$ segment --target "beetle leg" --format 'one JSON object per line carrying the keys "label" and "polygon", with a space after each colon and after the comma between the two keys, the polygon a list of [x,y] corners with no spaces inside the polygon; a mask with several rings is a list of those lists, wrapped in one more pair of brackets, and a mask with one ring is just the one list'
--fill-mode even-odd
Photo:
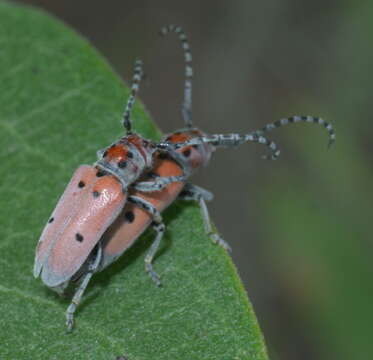
{"label": "beetle leg", "polygon": [[159,177],[151,181],[140,181],[133,185],[135,189],[142,192],[146,192],[159,191],[163,189],[169,184],[175,182],[185,182],[187,178],[191,175],[191,170],[189,162],[185,161],[185,158],[181,154],[177,152],[172,148],[167,148],[167,151],[163,150],[164,152],[162,154],[172,159],[178,163],[182,169],[182,174],[184,175],[177,176]]}
{"label": "beetle leg", "polygon": [[230,252],[232,251],[228,243],[223,239],[220,236],[212,226],[211,221],[207,207],[206,201],[211,201],[213,198],[213,194],[206,190],[202,188],[188,183],[180,194],[178,199],[187,200],[195,200],[199,202],[200,207],[206,233],[210,238],[213,242],[217,244],[226,250]]}
{"label": "beetle leg", "polygon": [[139,191],[144,192],[148,192],[159,191],[163,189],[168,185],[171,183],[176,182],[183,182],[188,178],[184,175],[180,176],[159,177],[151,181],[144,181],[138,182],[132,187]]}
{"label": "beetle leg", "polygon": [[155,255],[159,247],[162,238],[165,231],[165,226],[163,222],[159,223],[157,223],[153,221],[152,225],[153,229],[157,232],[156,238],[151,247],[148,253],[145,258],[145,268],[157,286],[160,286],[161,284],[159,275],[153,270],[152,262]]}
{"label": "beetle leg", "polygon": [[212,193],[207,190],[195,185],[188,183],[187,182],[183,189],[179,195],[179,199],[184,200],[194,200],[198,201],[199,197],[202,196],[205,201],[209,201],[213,200],[214,196]]}
{"label": "beetle leg", "polygon": [[151,247],[145,258],[145,270],[150,276],[157,286],[160,286],[161,284],[159,275],[153,270],[152,262],[155,255],[158,249],[165,230],[165,226],[162,220],[160,212],[149,202],[139,197],[135,196],[129,196],[128,200],[146,211],[153,217],[152,227],[157,233],[156,238]]}
{"label": "beetle leg", "polygon": [[89,265],[87,272],[84,276],[79,287],[76,291],[74,295],[71,303],[67,309],[66,314],[66,323],[68,332],[72,331],[74,323],[74,314],[80,302],[84,292],[92,276],[95,272],[99,266],[102,256],[102,249],[99,245],[96,257],[93,263]]}

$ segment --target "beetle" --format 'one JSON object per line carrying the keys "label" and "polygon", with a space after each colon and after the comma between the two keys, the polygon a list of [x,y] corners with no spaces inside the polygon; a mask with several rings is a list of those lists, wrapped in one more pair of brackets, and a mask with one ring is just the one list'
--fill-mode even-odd
{"label": "beetle", "polygon": [[[232,147],[254,139],[273,129],[289,124],[303,121],[316,123],[324,126],[329,133],[329,147],[335,142],[335,132],[331,125],[320,118],[308,116],[295,116],[277,121],[266,125],[261,129],[245,135],[234,134],[224,135],[207,135],[193,125],[191,117],[192,91],[192,73],[190,48],[184,32],[181,27],[170,25],[162,28],[161,34],[165,35],[171,32],[176,33],[181,41],[186,65],[185,74],[184,101],[182,107],[182,115],[186,127],[164,137],[162,143],[174,143],[177,156],[166,153],[156,153],[153,170],[143,176],[141,186],[130,190],[131,200],[125,206],[121,216],[108,228],[101,241],[102,247],[101,259],[97,271],[101,271],[108,266],[124,253],[149,226],[153,227],[156,232],[156,237],[145,259],[145,270],[149,273],[156,285],[160,286],[160,277],[153,269],[152,262],[160,244],[165,228],[161,216],[161,212],[177,199],[190,200],[196,200],[200,204],[205,231],[213,241],[229,251],[229,246],[212,227],[206,203],[214,198],[209,191],[186,182],[190,175],[200,167],[206,165],[215,149],[221,146]],[[273,152],[269,155],[265,155],[266,159],[275,159],[281,154],[274,143],[258,137],[257,141],[266,144]],[[184,176],[186,181],[173,182],[162,188],[160,185],[163,178]]]}
{"label": "beetle", "polygon": [[[74,314],[92,274],[102,269],[103,253],[102,247],[103,241],[103,235],[122,212],[126,202],[130,202],[144,210],[152,212],[153,208],[142,198],[128,194],[131,188],[143,191],[152,191],[153,187],[160,191],[171,183],[179,183],[187,178],[187,169],[179,175],[166,176],[152,181],[141,181],[141,176],[150,171],[154,166],[154,158],[160,156],[169,156],[181,163],[182,157],[171,142],[156,142],[145,139],[139,135],[132,132],[132,126],[130,118],[131,112],[142,75],[142,61],[136,60],[132,86],[123,117],[123,125],[127,134],[104,149],[97,151],[98,160],[92,165],[82,165],[76,170],[42,232],[36,250],[33,274],[36,278],[40,276],[43,283],[61,295],[70,284],[80,282],[66,313],[68,331],[73,328]],[[250,141],[260,142],[270,147],[272,153],[277,151],[276,145],[260,135],[250,135]],[[160,231],[161,225],[160,217],[154,211],[154,227]],[[151,275],[155,280],[155,275],[149,263],[148,269]]]}
{"label": "beetle", "polygon": [[[200,206],[205,230],[214,243],[218,244],[227,250],[231,250],[229,246],[214,229],[211,223],[206,202],[213,200],[213,194],[206,190],[187,181],[191,174],[200,167],[207,165],[212,154],[218,147],[233,147],[254,139],[258,135],[257,141],[266,144],[272,151],[270,155],[265,155],[264,158],[275,160],[279,156],[280,152],[275,143],[259,137],[265,133],[285,125],[300,122],[307,122],[314,123],[324,126],[329,136],[329,148],[335,141],[335,132],[331,124],[318,117],[306,116],[293,116],[265,125],[262,129],[254,131],[245,135],[235,134],[221,135],[223,134],[207,135],[192,125],[192,79],[193,73],[191,64],[192,60],[189,43],[181,26],[169,25],[161,29],[162,36],[172,32],[177,34],[184,50],[185,72],[184,101],[182,105],[182,116],[186,127],[163,137],[162,142],[174,144],[178,158],[174,154],[160,153],[156,154],[153,170],[146,174],[141,185],[131,190],[131,196],[133,200],[127,203],[123,211],[123,218],[118,218],[103,236],[102,243],[102,258],[99,268],[101,270],[108,266],[125,252],[150,225],[154,228],[157,234],[148,254],[145,258],[145,270],[150,274],[156,285],[160,286],[160,278],[152,268],[152,261],[156,253],[165,230],[165,226],[161,219],[161,212],[177,199],[190,200],[197,200]],[[170,177],[180,177],[184,176],[185,180],[168,184],[164,189],[160,186],[162,179]],[[146,208],[137,201],[147,204]],[[159,183],[153,180],[159,178]]]}
{"label": "beetle", "polygon": [[[33,273],[35,277],[41,277],[44,284],[61,294],[73,279],[79,278],[87,265],[89,270],[93,266],[87,259],[91,253],[96,251],[95,248],[102,235],[121,212],[128,197],[128,187],[132,185],[146,169],[152,168],[154,152],[166,150],[167,146],[145,139],[132,132],[130,116],[142,75],[142,62],[138,59],[135,64],[131,93],[128,100],[123,117],[123,125],[126,130],[126,135],[106,148],[97,152],[98,159],[92,166],[82,165],[77,169],[52,214],[48,220],[37,245]],[[172,182],[179,178],[166,178],[163,183]],[[83,279],[88,281],[89,276]],[[87,274],[91,274],[88,269]]]}
{"label": "beetle", "polygon": [[[176,33],[181,41],[185,59],[185,84],[182,114],[185,124],[185,128],[168,135],[159,143],[143,139],[131,131],[130,113],[142,74],[141,63],[136,62],[131,94],[124,115],[123,124],[127,131],[127,135],[107,148],[98,152],[98,161],[92,166],[82,165],[76,172],[66,189],[42,234],[36,252],[34,274],[37,278],[40,274],[45,284],[61,294],[70,283],[80,283],[66,312],[66,321],[68,330],[72,329],[74,322],[74,313],[93,274],[103,270],[124,253],[150,225],[158,233],[145,259],[145,269],[156,284],[160,286],[160,276],[153,270],[152,261],[161,241],[165,228],[161,215],[162,211],[177,198],[198,201],[201,207],[205,229],[213,241],[229,251],[229,246],[212,227],[205,202],[213,199],[211,192],[186,182],[190,175],[200,167],[206,165],[216,148],[237,146],[248,141],[257,142],[267,146],[272,152],[264,158],[275,159],[281,154],[275,143],[264,138],[264,133],[285,124],[301,121],[315,122],[325,126],[329,133],[330,145],[335,139],[335,133],[330,124],[319,118],[311,117],[293,117],[266,125],[261,129],[247,134],[207,135],[193,126],[191,113],[192,103],[192,58],[189,45],[185,34],[181,27],[170,25],[163,28],[161,32],[165,35],[170,32]],[[84,225],[85,234],[80,231],[79,225]]]}

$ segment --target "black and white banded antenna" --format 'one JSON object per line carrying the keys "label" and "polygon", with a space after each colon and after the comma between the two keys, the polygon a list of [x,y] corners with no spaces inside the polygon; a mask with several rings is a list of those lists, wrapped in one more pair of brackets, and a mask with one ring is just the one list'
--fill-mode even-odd
{"label": "black and white banded antenna", "polygon": [[123,116],[123,125],[127,132],[127,135],[131,134],[132,132],[131,114],[135,99],[139,89],[139,85],[143,75],[143,70],[142,68],[143,64],[141,60],[137,59],[135,62],[134,68],[134,72],[132,80],[131,91],[126,106]]}
{"label": "black and white banded antenna", "polygon": [[272,160],[276,160],[280,155],[280,151],[275,142],[269,140],[264,136],[252,132],[247,134],[239,134],[235,133],[227,134],[220,134],[206,135],[193,138],[185,142],[178,143],[174,144],[174,148],[177,149],[189,146],[205,144],[210,144],[217,148],[220,147],[225,147],[227,148],[236,147],[247,142],[251,142],[258,143],[264,145],[269,148],[270,154],[266,155],[262,155],[264,159]]}
{"label": "black and white banded antenna", "polygon": [[192,119],[192,80],[193,76],[192,61],[192,56],[190,46],[186,35],[182,27],[174,25],[165,25],[160,31],[160,35],[164,36],[170,33],[176,33],[180,41],[184,52],[185,68],[185,78],[184,95],[184,99],[181,111],[183,119],[187,128],[193,128]]}
{"label": "black and white banded antenna", "polygon": [[254,134],[261,135],[265,133],[286,125],[299,122],[302,122],[318,124],[322,126],[327,130],[329,138],[328,147],[330,148],[334,143],[336,138],[335,131],[333,127],[330,123],[319,117],[307,116],[291,116],[293,117],[284,118],[268,124],[262,128],[253,132]]}

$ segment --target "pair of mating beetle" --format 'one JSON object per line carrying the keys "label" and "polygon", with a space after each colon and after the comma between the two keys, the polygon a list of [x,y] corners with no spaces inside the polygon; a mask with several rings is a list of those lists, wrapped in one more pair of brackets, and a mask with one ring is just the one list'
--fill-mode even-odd
{"label": "pair of mating beetle", "polygon": [[212,228],[206,204],[214,196],[209,192],[187,182],[193,171],[207,164],[216,147],[234,147],[249,141],[266,145],[270,150],[270,154],[263,157],[275,160],[281,154],[275,143],[267,139],[263,134],[283,125],[304,121],[319,124],[325,127],[329,135],[329,146],[335,141],[335,133],[331,125],[320,118],[308,116],[294,116],[265,125],[262,129],[245,134],[207,135],[193,126],[191,117],[192,99],[192,57],[187,38],[181,27],[170,25],[161,29],[162,36],[172,32],[177,34],[184,50],[185,74],[184,101],[182,107],[182,114],[186,127],[167,136],[159,143],[145,139],[131,131],[131,112],[142,76],[142,61],[136,61],[131,92],[123,117],[123,124],[127,134],[105,149],[98,151],[98,160],[91,166],[82,164],[76,171],[43,230],[37,246],[34,268],[34,277],[40,276],[45,285],[62,294],[69,284],[79,283],[66,314],[66,323],[69,331],[73,328],[75,311],[93,274],[103,270],[125,252],[148,227],[152,226],[156,232],[156,237],[145,259],[145,268],[155,283],[160,286],[160,278],[153,269],[152,262],[160,244],[165,228],[160,213],[176,199],[195,200],[199,202],[206,232],[214,242],[229,250],[229,246]]}

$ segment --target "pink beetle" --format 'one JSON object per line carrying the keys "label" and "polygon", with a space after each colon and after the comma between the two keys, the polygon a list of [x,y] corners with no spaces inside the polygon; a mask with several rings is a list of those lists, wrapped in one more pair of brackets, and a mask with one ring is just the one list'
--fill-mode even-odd
{"label": "pink beetle", "polygon": [[182,43],[186,66],[186,75],[183,107],[182,112],[186,127],[167,136],[158,144],[145,140],[131,132],[129,116],[141,75],[141,68],[137,62],[131,96],[128,102],[124,118],[127,135],[107,149],[99,152],[99,160],[92,166],[83,165],[77,170],[65,191],[42,234],[37,248],[34,271],[36,277],[40,275],[44,283],[58,292],[62,292],[70,282],[80,281],[79,286],[66,313],[68,330],[72,330],[74,313],[93,274],[103,270],[125,252],[151,224],[157,234],[154,242],[145,258],[145,268],[156,284],[160,286],[160,278],[153,269],[152,262],[165,230],[160,213],[170,204],[178,198],[188,200],[197,200],[200,204],[206,232],[214,242],[229,250],[229,246],[212,228],[206,204],[213,196],[210,192],[186,182],[194,170],[207,164],[213,151],[218,147],[233,147],[249,141],[258,142],[267,146],[272,152],[265,158],[276,159],[280,153],[275,144],[264,137],[263,133],[284,125],[301,121],[317,123],[323,125],[329,133],[330,145],[335,141],[335,134],[331,125],[320,118],[295,116],[266,125],[262,129],[243,135],[236,134],[220,135],[206,135],[192,125],[191,114],[192,69],[190,48],[183,30],[179,27],[170,25],[162,29],[162,35],[172,32],[177,33]]}
{"label": "pink beetle", "polygon": [[[153,165],[153,157],[156,152],[169,151],[167,144],[158,144],[145,139],[131,132],[130,116],[135,97],[142,74],[142,65],[141,61],[136,61],[131,93],[124,114],[123,122],[127,135],[105,149],[98,151],[98,159],[93,166],[81,165],[76,171],[48,221],[42,233],[37,246],[33,273],[36,278],[40,276],[45,285],[61,294],[71,281],[80,280],[86,285],[99,263],[101,246],[97,246],[103,234],[118,216],[123,209],[128,197],[128,187],[134,183],[144,171],[151,169]],[[85,287],[80,287],[74,296],[72,304],[69,308],[68,326],[70,330],[73,323],[73,313]],[[169,183],[183,179],[183,177],[164,178],[161,187]],[[141,187],[141,182],[137,182],[137,186]]]}
{"label": "pink beetle", "polygon": [[[207,135],[197,128],[193,127],[191,118],[192,92],[192,69],[191,64],[192,58],[189,45],[184,30],[180,26],[169,25],[161,29],[161,36],[172,32],[176,33],[181,41],[186,65],[185,74],[184,102],[182,108],[182,113],[186,127],[167,136],[163,139],[163,143],[174,144],[176,150],[173,155],[161,153],[156,155],[153,169],[146,176],[148,181],[143,180],[141,188],[130,190],[131,200],[124,207],[123,214],[126,220],[118,219],[110,226],[102,238],[103,250],[100,270],[106,267],[122,255],[151,224],[157,232],[156,238],[150,250],[145,259],[145,267],[157,285],[161,284],[159,277],[154,271],[151,264],[160,243],[165,226],[161,221],[161,212],[177,199],[194,200],[199,202],[206,232],[214,242],[229,250],[229,246],[216,232],[211,225],[206,202],[212,200],[213,196],[210,192],[187,182],[192,172],[203,166],[207,165],[212,154],[217,147],[233,147],[248,141],[254,141],[267,145],[273,152],[264,158],[276,159],[280,152],[274,143],[260,136],[264,133],[285,125],[298,122],[307,122],[319,124],[325,127],[329,135],[329,147],[335,142],[335,133],[332,125],[320,118],[309,116],[295,116],[283,119],[266,125],[261,129],[245,135],[236,134],[220,135]],[[168,184],[163,189],[154,184],[154,179],[172,178],[183,176],[185,180]],[[146,209],[137,204],[139,200],[148,205]]]}
{"label": "pink beetle", "polygon": [[[98,159],[94,165],[81,165],[76,171],[43,230],[37,246],[34,267],[34,277],[40,277],[45,285],[61,294],[72,283],[80,282],[66,313],[68,331],[72,329],[74,320],[74,313],[93,274],[100,271],[117,257],[109,252],[115,244],[106,247],[104,233],[110,233],[109,228],[122,212],[127,201],[150,214],[153,219],[155,229],[161,234],[163,226],[159,213],[146,199],[129,194],[130,189],[145,192],[160,191],[172,183],[179,187],[189,175],[189,165],[185,163],[184,171],[179,174],[174,171],[171,176],[163,176],[151,181],[137,181],[154,168],[154,159],[160,156],[169,156],[184,165],[183,158],[172,142],[164,142],[156,143],[131,132],[130,114],[142,75],[142,62],[136,61],[131,93],[125,110],[123,124],[128,134],[103,150],[98,151]],[[272,151],[276,151],[276,146],[262,136],[252,135],[251,140],[271,145]],[[149,260],[146,269],[155,281],[159,282]],[[143,223],[138,232],[142,232],[148,224]],[[128,220],[131,220],[130,213],[126,212]],[[122,243],[126,243],[126,238],[122,238]],[[201,142],[200,146],[207,146]]]}

